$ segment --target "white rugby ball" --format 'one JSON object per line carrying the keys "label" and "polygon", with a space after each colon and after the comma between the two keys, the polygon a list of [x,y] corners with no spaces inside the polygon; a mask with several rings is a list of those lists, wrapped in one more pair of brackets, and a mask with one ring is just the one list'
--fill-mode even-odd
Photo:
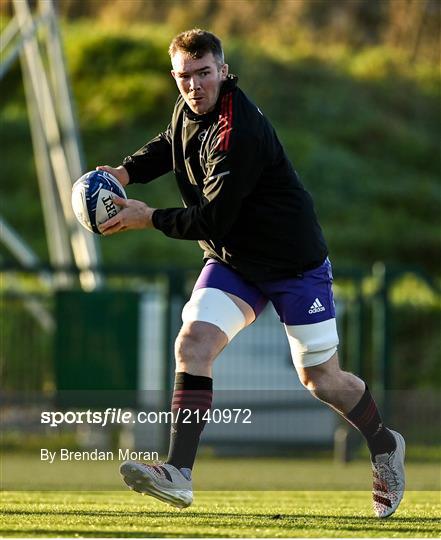
{"label": "white rugby ball", "polygon": [[99,234],[98,226],[120,212],[122,208],[113,202],[113,195],[118,195],[119,197],[127,199],[127,196],[123,187],[115,177],[106,171],[100,170],[94,170],[85,174],[75,182],[72,188],[72,207],[76,217],[83,227],[94,233]]}

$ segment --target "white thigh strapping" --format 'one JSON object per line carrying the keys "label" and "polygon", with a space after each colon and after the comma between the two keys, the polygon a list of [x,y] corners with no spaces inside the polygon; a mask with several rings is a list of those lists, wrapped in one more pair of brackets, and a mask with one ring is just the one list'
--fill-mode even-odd
{"label": "white thigh strapping", "polygon": [[303,367],[301,368],[316,366],[329,360],[336,351],[339,340],[337,331],[335,318],[321,322],[307,325],[299,325],[285,326],[293,361],[296,367]]}
{"label": "white thigh strapping", "polygon": [[242,329],[246,326],[246,320],[244,315],[240,309],[228,295],[224,291],[214,288],[201,288],[194,291],[190,299],[185,305],[182,312],[182,318],[183,322],[201,321],[210,323],[216,326],[226,334],[229,341]]}

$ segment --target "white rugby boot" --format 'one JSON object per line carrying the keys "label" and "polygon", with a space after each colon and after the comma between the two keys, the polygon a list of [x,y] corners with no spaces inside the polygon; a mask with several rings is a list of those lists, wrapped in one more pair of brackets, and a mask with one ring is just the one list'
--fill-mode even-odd
{"label": "white rugby boot", "polygon": [[150,495],[177,508],[185,508],[191,505],[193,501],[192,483],[182,474],[180,470],[170,464],[150,465],[133,461],[124,461],[120,467],[120,473],[123,477],[124,481],[130,488],[137,492]]}
{"label": "white rugby boot", "polygon": [[404,456],[405,458],[405,442],[402,435],[390,429],[396,441],[396,448],[393,452],[377,455],[372,463],[373,477],[373,489],[372,493],[374,514],[380,518],[386,518],[393,514],[401,502],[404,493],[405,485]]}

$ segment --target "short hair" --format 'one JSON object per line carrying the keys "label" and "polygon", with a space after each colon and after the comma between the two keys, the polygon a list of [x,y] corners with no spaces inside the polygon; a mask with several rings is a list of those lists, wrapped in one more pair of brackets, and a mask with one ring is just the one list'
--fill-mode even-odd
{"label": "short hair", "polygon": [[210,32],[197,28],[195,28],[181,33],[174,37],[170,44],[168,51],[170,58],[173,58],[177,51],[181,51],[189,55],[194,58],[200,58],[211,51],[219,68],[224,64],[224,55],[221,41],[217,36]]}

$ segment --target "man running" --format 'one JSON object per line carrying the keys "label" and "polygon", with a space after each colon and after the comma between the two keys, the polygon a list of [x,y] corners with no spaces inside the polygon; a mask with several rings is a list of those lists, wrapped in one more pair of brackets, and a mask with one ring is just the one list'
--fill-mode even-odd
{"label": "man running", "polygon": [[229,75],[220,40],[211,32],[196,29],[178,34],[169,46],[173,75],[180,93],[167,129],[124,160],[120,167],[99,166],[115,176],[125,186],[131,183],[147,183],[173,169],[184,204],[183,208],[154,209],[139,200],[114,199],[124,210],[103,224],[100,231],[107,235],[130,229],[157,229],[173,239],[197,240],[204,251],[205,264],[182,314],[183,323],[175,344],[176,371],[172,410],[189,409],[199,413],[191,423],[184,423],[177,413],[171,429],[169,454],[165,464],[153,466],[130,461],[121,465],[121,473],[129,487],[181,508],[189,506],[193,500],[191,473],[204,424],[203,413],[211,408],[212,396],[212,364],[236,334],[255,320],[268,302],[272,302],[285,328],[294,364],[302,384],[317,398],[330,406],[363,434],[370,450],[373,470],[373,506],[377,517],[387,517],[396,510],[404,493],[404,440],[401,435],[385,427],[367,386],[359,377],[340,369],[337,351],[338,339],[332,290],[332,270],[325,241],[314,211],[312,199],[301,183],[269,121],[237,85],[237,77]]}

